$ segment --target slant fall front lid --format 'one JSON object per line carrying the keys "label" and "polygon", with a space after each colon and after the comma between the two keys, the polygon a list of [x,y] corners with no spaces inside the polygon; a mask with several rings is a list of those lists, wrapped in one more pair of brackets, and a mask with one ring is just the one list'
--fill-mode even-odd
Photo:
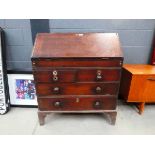
{"label": "slant fall front lid", "polygon": [[108,57],[123,57],[118,35],[115,33],[39,33],[36,38],[32,55],[32,58],[68,58],[66,57],[73,58],[92,58],[97,57],[95,58]]}

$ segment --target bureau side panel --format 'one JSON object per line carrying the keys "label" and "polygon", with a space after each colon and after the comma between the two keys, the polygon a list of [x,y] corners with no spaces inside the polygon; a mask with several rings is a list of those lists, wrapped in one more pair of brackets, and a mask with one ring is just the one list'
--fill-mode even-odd
{"label": "bureau side panel", "polygon": [[122,99],[128,100],[128,97],[130,89],[132,77],[132,74],[124,68],[122,69],[122,73],[120,85],[119,94]]}

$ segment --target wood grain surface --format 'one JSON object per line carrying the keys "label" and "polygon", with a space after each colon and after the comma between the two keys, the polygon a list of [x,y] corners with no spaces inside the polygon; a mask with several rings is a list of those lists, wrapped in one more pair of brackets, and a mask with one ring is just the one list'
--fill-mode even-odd
{"label": "wood grain surface", "polygon": [[41,33],[36,36],[36,38],[32,55],[32,57],[37,58],[41,57],[46,58],[65,58],[63,57],[75,58],[79,57],[80,58],[85,57],[83,58],[93,57],[91,58],[99,57],[97,58],[106,57],[122,57],[122,52],[120,44],[118,35],[115,33],[85,33],[79,34],[81,33],[55,33],[51,34],[47,33]]}

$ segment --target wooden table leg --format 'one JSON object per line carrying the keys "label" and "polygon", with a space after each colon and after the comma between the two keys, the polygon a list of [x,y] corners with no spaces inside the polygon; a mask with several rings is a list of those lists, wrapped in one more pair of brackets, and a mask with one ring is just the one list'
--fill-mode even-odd
{"label": "wooden table leg", "polygon": [[105,112],[104,114],[107,119],[110,123],[111,125],[115,125],[116,120],[117,112]]}
{"label": "wooden table leg", "polygon": [[139,114],[142,114],[144,112],[145,102],[142,102],[138,104]]}
{"label": "wooden table leg", "polygon": [[45,123],[45,118],[47,114],[46,112],[42,112],[38,111],[38,116],[40,125],[44,125]]}

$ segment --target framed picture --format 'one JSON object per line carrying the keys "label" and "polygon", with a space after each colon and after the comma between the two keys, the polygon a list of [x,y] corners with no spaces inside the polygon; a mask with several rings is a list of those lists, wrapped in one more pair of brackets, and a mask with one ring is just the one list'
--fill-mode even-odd
{"label": "framed picture", "polygon": [[33,76],[32,74],[8,74],[9,89],[10,95],[10,103],[11,105],[28,106],[37,106],[36,90],[35,88]]}

